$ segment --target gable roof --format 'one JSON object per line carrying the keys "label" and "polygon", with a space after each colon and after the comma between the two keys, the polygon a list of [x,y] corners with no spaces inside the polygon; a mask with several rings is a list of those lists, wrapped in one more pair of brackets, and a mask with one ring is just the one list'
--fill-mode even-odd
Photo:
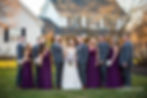
{"label": "gable roof", "polygon": [[[34,21],[37,22],[38,25],[42,26],[43,24],[42,20],[34,15],[33,15],[27,7],[25,7],[21,2],[16,2],[17,3],[17,7],[15,7],[15,9],[14,9],[16,11],[17,10],[17,12],[16,13],[15,12],[13,16],[5,16],[5,17],[0,17],[1,19],[0,25],[4,26],[4,27],[12,27],[13,25],[15,25],[14,21],[11,21],[11,20],[13,20],[15,17],[18,16],[19,12],[23,10],[24,12],[27,13],[27,15],[29,15]],[[7,7],[6,5],[5,7]],[[11,21],[11,22],[10,21]]]}
{"label": "gable roof", "polygon": [[33,16],[33,12],[32,14],[31,12],[26,6],[21,3],[20,3],[22,10],[23,10],[27,13],[28,13],[29,16],[33,18],[31,19],[35,19],[33,20],[38,23],[38,24],[42,26],[43,25],[43,21],[38,17],[34,15]]}
{"label": "gable roof", "polygon": [[123,10],[120,7],[116,1],[117,0],[52,0],[52,1],[55,5],[59,12],[63,13],[74,14],[81,14],[83,13],[88,15],[89,14],[97,14],[95,15],[99,14],[104,15],[102,14],[109,15],[110,13],[123,15],[125,14]]}

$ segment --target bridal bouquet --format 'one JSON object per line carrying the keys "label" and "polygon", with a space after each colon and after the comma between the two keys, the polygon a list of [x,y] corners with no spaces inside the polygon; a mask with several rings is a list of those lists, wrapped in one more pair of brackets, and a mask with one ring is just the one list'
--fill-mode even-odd
{"label": "bridal bouquet", "polygon": [[72,56],[68,56],[67,58],[67,62],[70,66],[71,65],[74,63],[74,58]]}

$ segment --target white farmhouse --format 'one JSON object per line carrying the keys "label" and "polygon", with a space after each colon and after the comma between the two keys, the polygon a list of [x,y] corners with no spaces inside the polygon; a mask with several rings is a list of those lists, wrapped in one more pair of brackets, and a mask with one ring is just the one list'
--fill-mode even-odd
{"label": "white farmhouse", "polygon": [[37,17],[32,14],[26,7],[23,6],[25,5],[20,4],[20,6],[19,6],[16,14],[12,17],[0,17],[0,23],[2,23],[7,26],[4,26],[0,25],[0,57],[3,56],[16,56],[16,46],[18,42],[18,37],[21,35],[25,35],[26,37],[27,42],[33,45],[36,41],[39,36],[41,35],[43,26],[43,22]]}

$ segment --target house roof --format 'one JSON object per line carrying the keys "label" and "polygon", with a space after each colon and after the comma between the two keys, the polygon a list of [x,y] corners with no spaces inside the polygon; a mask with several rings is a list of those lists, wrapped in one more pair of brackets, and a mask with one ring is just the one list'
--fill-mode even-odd
{"label": "house roof", "polygon": [[116,14],[120,15],[120,16],[125,14],[124,12],[117,3],[116,0],[52,0],[52,1],[55,5],[59,12],[64,15],[73,14],[71,15],[76,14],[92,15],[98,16],[96,15],[105,15],[114,14],[112,15]]}
{"label": "house roof", "polygon": [[60,28],[56,25],[49,19],[41,17],[41,18],[44,23],[43,31],[44,30],[45,31],[50,29],[54,29],[55,32],[60,32],[61,30],[61,28]]}
{"label": "house roof", "polygon": [[34,21],[38,23],[39,25],[43,25],[43,21],[38,17],[36,16],[32,13],[31,12],[26,6],[21,3],[20,4],[22,9],[26,12],[27,12],[30,17],[33,17],[31,18],[35,20]]}
{"label": "house roof", "polygon": [[[32,19],[34,19],[35,22],[37,22],[37,24],[42,26],[43,24],[42,20],[39,17],[36,17],[35,15],[33,15],[33,13],[30,12],[30,10],[26,7],[21,2],[16,2],[17,3],[17,7],[14,8],[14,11],[16,11],[17,10],[17,12],[16,13],[15,12],[13,16],[9,16],[8,15],[4,17],[0,17],[1,20],[0,25],[3,25],[3,26],[9,26],[9,27],[12,27],[13,25],[15,25],[14,21],[11,21],[12,20],[15,18],[15,16],[17,16],[20,11],[22,11],[22,10],[25,11],[30,17],[32,17]],[[7,7],[6,5],[5,7]],[[12,24],[11,22],[13,22]],[[15,10],[15,9],[17,9]],[[10,21],[11,21],[11,22]]]}

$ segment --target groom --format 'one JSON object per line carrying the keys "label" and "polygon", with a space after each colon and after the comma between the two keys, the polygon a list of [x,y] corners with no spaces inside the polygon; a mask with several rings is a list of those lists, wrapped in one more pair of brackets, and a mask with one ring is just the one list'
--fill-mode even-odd
{"label": "groom", "polygon": [[128,35],[124,35],[123,37],[124,43],[121,48],[120,53],[119,62],[122,69],[123,76],[124,80],[124,85],[128,87],[131,86],[131,70],[133,63],[133,46],[130,40],[130,36]]}
{"label": "groom", "polygon": [[102,77],[101,81],[101,85],[103,86],[106,86],[107,76],[107,69],[106,62],[108,58],[109,52],[110,47],[109,46],[107,43],[104,35],[100,35],[98,39],[99,40],[98,49],[99,53],[98,56],[99,54],[98,60],[100,67],[101,79]]}
{"label": "groom", "polygon": [[77,51],[77,55],[78,67],[79,75],[81,79],[83,86],[87,85],[86,84],[86,70],[87,66],[88,54],[88,48],[86,44],[84,42],[85,37],[83,36],[79,36],[81,37],[77,37],[78,42]]}
{"label": "groom", "polygon": [[17,78],[16,83],[17,81],[17,86],[20,86],[21,84],[21,76],[22,66],[24,55],[24,51],[26,44],[26,40],[24,36],[20,36],[19,41],[19,42],[16,49],[17,49],[17,57],[18,65],[17,74]]}
{"label": "groom", "polygon": [[63,57],[63,53],[61,45],[61,37],[58,35],[56,35],[55,38],[55,40],[51,48],[51,51],[53,55],[54,61],[56,68],[56,85],[59,90],[61,87],[61,79],[63,64],[64,63],[63,60],[64,62]]}
{"label": "groom", "polygon": [[36,44],[33,48],[33,53],[32,51],[33,55],[34,63],[36,66],[35,65],[36,69],[36,86],[38,84],[38,80],[39,81],[37,76],[39,75],[40,66],[39,65],[37,61],[37,59],[39,55],[40,50],[44,44],[45,42],[44,38],[42,37],[43,36],[39,37]]}

